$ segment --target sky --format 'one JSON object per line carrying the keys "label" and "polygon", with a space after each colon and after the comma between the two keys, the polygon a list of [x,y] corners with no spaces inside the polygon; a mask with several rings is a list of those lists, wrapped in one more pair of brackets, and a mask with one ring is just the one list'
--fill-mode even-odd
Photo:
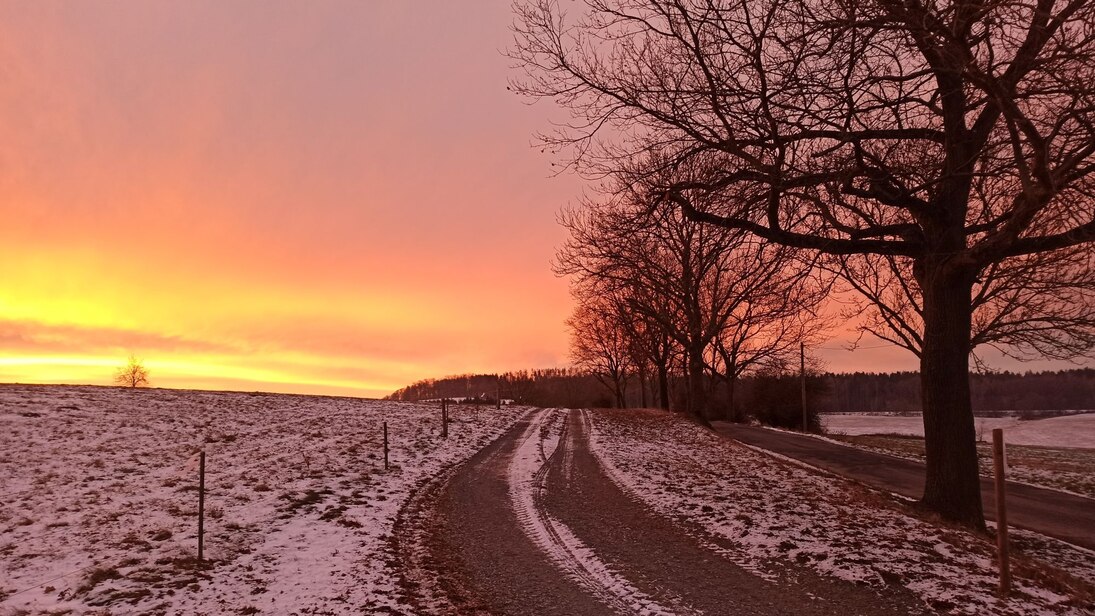
{"label": "sky", "polygon": [[[388,0],[308,3],[119,0],[107,3],[0,1],[0,382],[106,384],[131,354],[145,362],[155,386],[380,396],[419,379],[453,374],[567,365],[568,338],[563,322],[571,308],[566,282],[553,276],[549,262],[564,237],[555,213],[582,195],[583,183],[572,175],[556,175],[533,136],[564,116],[547,102],[532,104],[507,91],[507,79],[517,75],[502,52],[512,41],[510,0],[464,2]],[[833,370],[915,369],[915,357],[894,348],[840,351],[842,335],[820,352]]]}

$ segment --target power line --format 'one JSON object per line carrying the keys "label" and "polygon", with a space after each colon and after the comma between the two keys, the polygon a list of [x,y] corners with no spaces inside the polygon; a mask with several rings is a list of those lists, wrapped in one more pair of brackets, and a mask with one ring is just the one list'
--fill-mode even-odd
{"label": "power line", "polygon": [[904,348],[899,345],[891,343],[887,344],[868,346],[863,346],[857,345],[852,348],[846,346],[842,346],[820,345],[813,348],[817,348],[833,350],[840,350],[849,351],[878,349],[887,348]]}
{"label": "power line", "polygon": [[18,595],[40,587],[55,581],[84,571],[100,564],[96,562],[76,570],[68,572],[42,582],[33,586],[22,589],[11,594],[3,598],[0,603],[4,602]]}

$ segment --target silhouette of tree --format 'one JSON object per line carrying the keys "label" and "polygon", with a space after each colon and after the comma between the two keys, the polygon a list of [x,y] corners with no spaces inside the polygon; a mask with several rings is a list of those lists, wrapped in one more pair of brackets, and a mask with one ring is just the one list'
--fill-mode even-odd
{"label": "silhouette of tree", "polygon": [[149,383],[149,372],[140,360],[132,355],[128,358],[128,363],[123,367],[119,368],[114,377],[114,383],[120,386],[134,388],[147,386]]}
{"label": "silhouette of tree", "polygon": [[[921,0],[711,0],[685,3],[667,0],[591,0],[563,9],[553,0],[531,0],[517,7],[515,59],[526,68],[527,78],[513,84],[525,96],[551,98],[572,111],[572,122],[544,138],[548,146],[572,153],[565,162],[587,175],[616,176],[622,183],[661,174],[672,180],[652,190],[652,197],[673,203],[694,220],[746,231],[772,242],[836,256],[875,255],[920,304],[907,330],[917,330],[926,442],[926,483],[922,503],[949,519],[984,527],[968,376],[976,285],[995,270],[1039,254],[1052,258],[1095,240],[1095,33],[1095,4],[1084,0],[1007,0],[932,2]],[[1061,340],[1035,333],[1029,351],[1053,350]]]}
{"label": "silhouette of tree", "polygon": [[791,266],[794,253],[788,249],[761,242],[744,233],[694,222],[666,203],[654,208],[638,199],[643,195],[633,192],[620,199],[599,203],[587,202],[583,208],[565,210],[559,218],[571,235],[556,257],[556,273],[573,276],[578,296],[612,296],[624,304],[621,311],[629,314],[626,332],[637,332],[641,326],[658,328],[681,349],[687,385],[687,409],[700,423],[725,414],[709,404],[706,352],[732,328],[741,336],[752,334],[748,341],[734,339],[729,355],[739,354],[745,365],[733,367],[737,374],[777,348],[789,344],[785,335],[775,340],[764,335],[790,331],[788,326],[775,321],[794,319],[824,298],[824,287],[805,275],[806,269]]}
{"label": "silhouette of tree", "polygon": [[611,297],[588,296],[580,299],[572,316],[566,322],[572,333],[571,356],[575,365],[594,375],[612,394],[616,408],[626,407],[625,389],[633,367],[631,363],[631,342],[627,328],[629,317],[619,301]]}

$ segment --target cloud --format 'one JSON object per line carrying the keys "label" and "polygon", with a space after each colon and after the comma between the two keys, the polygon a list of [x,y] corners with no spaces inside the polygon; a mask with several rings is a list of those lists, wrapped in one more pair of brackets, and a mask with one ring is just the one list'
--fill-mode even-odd
{"label": "cloud", "polygon": [[0,320],[0,348],[9,353],[72,353],[98,355],[123,354],[135,353],[142,356],[154,352],[187,353],[235,353],[241,351],[239,347],[219,342],[189,338],[185,336],[116,328],[50,324],[26,320]]}

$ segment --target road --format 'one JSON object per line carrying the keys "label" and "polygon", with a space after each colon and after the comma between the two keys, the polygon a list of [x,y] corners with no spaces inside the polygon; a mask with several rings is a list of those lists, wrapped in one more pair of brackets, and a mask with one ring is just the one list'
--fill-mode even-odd
{"label": "road", "polygon": [[[757,427],[725,422],[714,422],[713,426],[719,433],[743,443],[768,450],[861,482],[872,487],[919,499],[923,492],[925,471],[922,463],[842,445],[809,436]],[[1095,500],[1057,491],[1011,482],[1007,482],[1008,525],[1041,533],[1090,549],[1095,549]],[[992,480],[982,479],[982,498],[987,519],[995,520],[994,488]]]}
{"label": "road", "polygon": [[922,614],[924,605],[904,588],[876,589],[826,577],[792,563],[783,563],[778,573],[764,577],[733,562],[733,545],[658,514],[622,490],[603,470],[589,447],[589,423],[581,411],[544,410],[522,419],[505,435],[432,486],[422,498],[426,505],[405,525],[426,529],[418,547],[423,553],[400,556],[416,563],[418,570],[407,583],[417,612],[439,608],[445,613],[480,614],[656,614],[794,615]]}

